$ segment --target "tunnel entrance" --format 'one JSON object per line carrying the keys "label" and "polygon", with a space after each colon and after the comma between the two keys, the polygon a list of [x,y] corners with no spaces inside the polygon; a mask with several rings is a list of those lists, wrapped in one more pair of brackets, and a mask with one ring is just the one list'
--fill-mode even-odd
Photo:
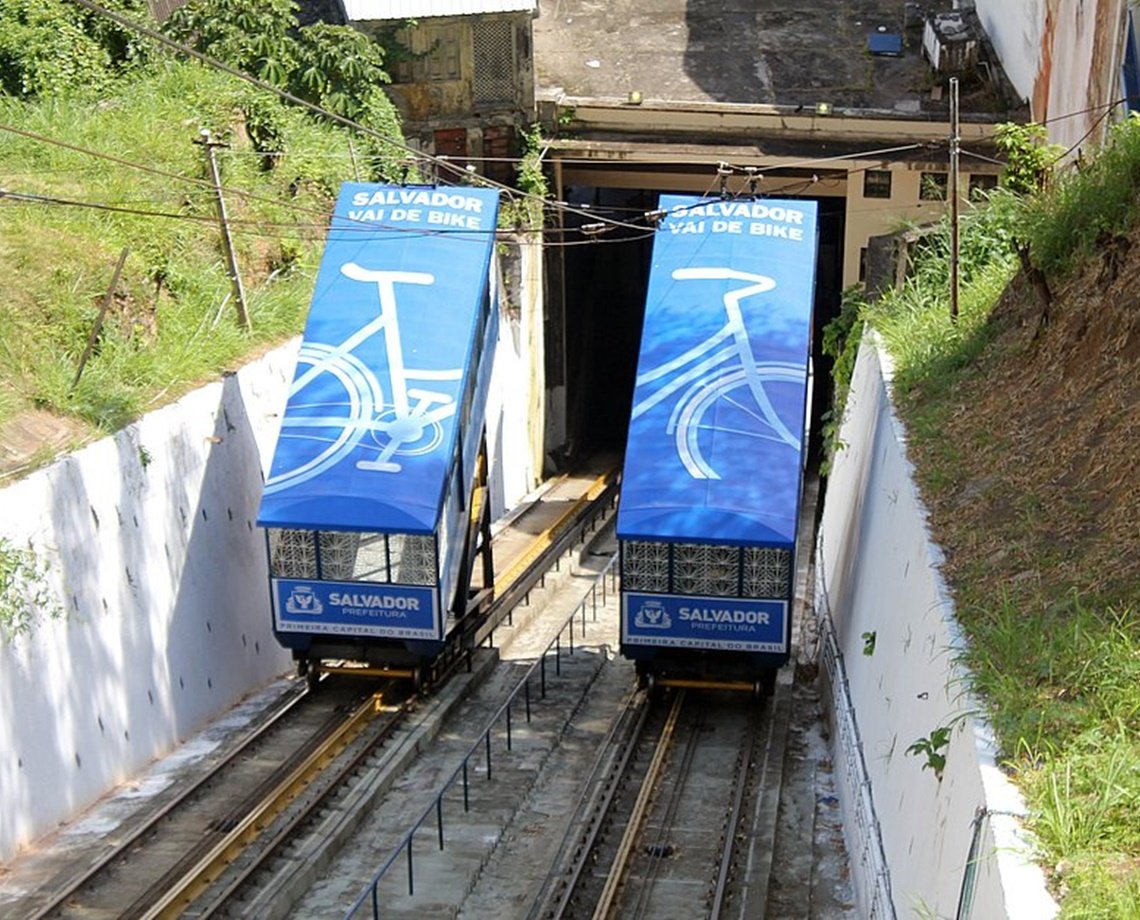
{"label": "tunnel entrance", "polygon": [[[621,454],[626,444],[654,233],[618,227],[596,236],[584,235],[581,228],[596,221],[598,216],[641,223],[645,213],[657,208],[657,190],[582,186],[565,188],[564,199],[576,209],[564,217],[565,234],[547,250],[549,277],[559,279],[549,303],[547,355],[561,355],[561,367],[548,366],[548,385],[565,384],[565,444],[555,451],[562,465],[571,466],[576,458],[603,451]],[[813,330],[814,387],[808,462],[818,464],[822,449],[822,417],[831,404],[831,360],[821,353],[822,328],[839,314],[846,203],[842,197],[817,197],[819,236]]]}

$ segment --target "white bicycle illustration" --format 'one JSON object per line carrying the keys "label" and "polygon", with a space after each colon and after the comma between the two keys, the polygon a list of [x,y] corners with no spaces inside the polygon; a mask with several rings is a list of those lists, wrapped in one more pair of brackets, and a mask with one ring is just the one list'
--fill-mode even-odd
{"label": "white bicycle illustration", "polygon": [[[435,277],[430,273],[366,269],[351,261],[341,266],[340,272],[351,280],[376,285],[380,314],[337,345],[304,341],[298,355],[298,365],[307,365],[307,370],[297,376],[290,389],[280,439],[299,440],[311,447],[310,456],[266,481],[265,493],[274,493],[314,478],[333,467],[358,448],[374,450],[376,456],[356,461],[356,469],[394,474],[403,468],[396,458],[428,454],[440,445],[443,435],[441,422],[456,412],[456,398],[453,393],[411,385],[412,381],[461,381],[463,367],[440,369],[409,368],[405,365],[398,318],[396,288],[397,284],[434,285]],[[391,387],[391,398],[387,400],[382,384],[373,371],[353,351],[377,334],[382,334]],[[337,382],[330,389],[329,377]]]}
{"label": "white bicycle illustration", "polygon": [[722,300],[728,318],[722,329],[687,351],[636,377],[637,390],[661,380],[666,382],[634,406],[631,415],[634,420],[684,388],[669,417],[666,433],[674,438],[678,455],[687,472],[695,479],[721,480],[721,476],[704,457],[713,438],[738,437],[774,441],[799,450],[802,436],[788,426],[797,421],[781,419],[766,389],[775,384],[794,384],[801,388],[807,379],[804,366],[786,362],[756,362],[739,304],[744,299],[776,288],[774,279],[725,267],[692,267],[675,269],[671,276],[676,280],[742,281],[745,285],[725,292]]}

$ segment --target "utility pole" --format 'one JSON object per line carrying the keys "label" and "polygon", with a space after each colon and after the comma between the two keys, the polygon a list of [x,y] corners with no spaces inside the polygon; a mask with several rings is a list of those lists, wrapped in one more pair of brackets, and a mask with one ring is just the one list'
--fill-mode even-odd
{"label": "utility pole", "polygon": [[952,323],[957,321],[959,310],[959,111],[959,81],[953,76],[950,80],[950,115],[951,125],[949,174],[948,178],[951,228],[950,263],[950,316]]}
{"label": "utility pole", "polygon": [[71,387],[72,393],[77,387],[86,364],[90,358],[100,334],[106,314],[109,308],[120,279],[129,251],[125,246],[121,253],[113,273],[113,276],[104,298],[95,323],[89,335],[85,348],[78,365]]}
{"label": "utility pole", "polygon": [[201,144],[205,150],[211,177],[215,191],[222,239],[227,268],[227,273],[230,278],[238,314],[239,326],[248,331],[251,325],[242,283],[229,229],[227,212],[214,150],[217,147],[224,147],[228,145],[213,140],[209,129],[203,128],[200,133],[200,139],[194,142]]}

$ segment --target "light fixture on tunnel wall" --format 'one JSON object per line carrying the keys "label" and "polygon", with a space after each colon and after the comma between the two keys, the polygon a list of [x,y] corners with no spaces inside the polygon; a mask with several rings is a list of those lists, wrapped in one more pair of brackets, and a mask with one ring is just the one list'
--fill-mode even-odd
{"label": "light fixture on tunnel wall", "polygon": [[824,102],[820,102],[816,104],[816,114],[820,116],[830,116],[832,113],[832,107],[830,103]]}
{"label": "light fixture on tunnel wall", "polygon": [[641,92],[637,90],[632,90],[628,92],[627,102],[631,105],[639,105],[643,102]]}

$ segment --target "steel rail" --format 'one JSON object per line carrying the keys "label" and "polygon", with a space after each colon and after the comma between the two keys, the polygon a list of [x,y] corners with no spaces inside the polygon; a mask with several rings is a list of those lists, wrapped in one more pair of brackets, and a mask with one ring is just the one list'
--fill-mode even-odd
{"label": "steel rail", "polygon": [[706,710],[701,706],[697,711],[696,723],[688,730],[683,754],[653,843],[646,845],[645,850],[651,857],[639,890],[636,903],[629,916],[639,918],[646,916],[649,903],[649,896],[659,874],[662,863],[661,857],[666,835],[672,830],[680,804],[684,797],[686,785],[705,725]]}
{"label": "steel rail", "polygon": [[492,776],[491,739],[495,727],[505,722],[507,751],[511,750],[511,709],[521,695],[524,699],[528,723],[530,719],[530,682],[537,678],[541,681],[541,696],[545,698],[545,672],[547,655],[554,650],[556,671],[560,664],[562,634],[569,629],[571,637],[569,654],[573,654],[573,624],[580,615],[584,627],[587,605],[596,591],[599,581],[603,584],[616,559],[616,553],[597,576],[591,589],[563,621],[558,631],[516,684],[468,748],[466,753],[438,789],[435,796],[373,875],[370,881],[344,915],[345,919],[353,917],[370,901],[374,919],[379,917],[379,884],[402,856],[407,857],[409,894],[413,893],[412,846],[416,833],[434,816],[436,822],[440,849],[444,848],[442,809],[443,795],[462,778],[464,790],[464,807],[468,811],[468,764],[481,748],[485,752],[487,780]]}
{"label": "steel rail", "polygon": [[530,547],[495,580],[495,596],[483,621],[469,632],[471,645],[478,646],[490,639],[494,631],[564,553],[577,542],[616,494],[618,482],[618,467],[614,466],[599,475],[581,497],[571,503],[553,524],[535,537]]}
{"label": "steel rail", "polygon": [[[261,850],[260,854],[206,901],[197,905],[196,916],[204,918],[223,913],[227,904],[269,861],[294,835],[298,827],[311,818],[316,811],[338,788],[346,778],[359,770],[364,761],[375,748],[375,742],[366,746],[341,766],[333,780],[323,792],[282,826]],[[407,702],[399,707],[391,710],[392,716],[379,732],[377,742],[390,735],[391,730],[407,711]]]}
{"label": "steel rail", "polygon": [[624,877],[634,845],[640,833],[641,824],[648,809],[674,735],[686,694],[683,690],[676,696],[641,787],[593,915],[594,920],[603,920],[610,915],[620,884]]}
{"label": "steel rail", "polygon": [[736,847],[737,831],[741,822],[745,792],[750,778],[749,768],[759,735],[759,716],[755,713],[750,721],[748,736],[742,747],[737,763],[736,779],[733,793],[732,806],[726,826],[718,873],[709,915],[710,920],[718,920],[724,908],[730,870]]}
{"label": "steel rail", "polygon": [[588,511],[597,500],[616,483],[617,467],[613,467],[598,476],[583,495],[568,505],[567,509],[553,524],[537,535],[528,549],[499,576],[495,580],[496,595],[510,587],[516,581],[544,554],[550,549],[584,511]]}
{"label": "steel rail", "polygon": [[201,788],[214,779],[250,747],[270,731],[307,697],[309,691],[303,684],[298,689],[290,690],[291,696],[263,723],[246,734],[230,752],[207,773],[199,778],[167,802],[134,831],[78,876],[68,881],[64,890],[34,914],[32,920],[41,920],[57,912],[85,885],[134,848],[140,839],[149,834],[166,817],[199,792]]}
{"label": "steel rail", "polygon": [[[651,705],[645,693],[626,696],[619,717],[614,722],[601,747],[602,752],[595,761],[585,785],[592,793],[604,780],[600,775],[606,760],[604,753],[615,748],[620,754],[616,763],[606,770],[610,777],[599,800],[593,804],[586,834],[574,845],[574,855],[561,886],[561,893],[549,911],[541,911],[539,906],[551,900],[548,894],[536,900],[528,914],[528,920],[534,920],[538,917],[561,918],[567,911],[585,867],[601,832],[603,818],[609,811],[618,789],[618,781],[626,772],[651,711]],[[592,795],[582,795],[577,811],[583,814],[585,804]],[[635,714],[636,718],[631,726],[628,722]],[[615,739],[625,730],[620,742]]]}
{"label": "steel rail", "polygon": [[137,915],[133,906],[125,914],[148,920],[164,920],[181,915],[189,905],[204,894],[236,856],[250,846],[277,817],[362,733],[375,716],[383,710],[379,694],[375,694],[357,708],[330,737],[314,750],[232,829],[209,847],[179,879],[162,879],[136,904],[148,906]]}

